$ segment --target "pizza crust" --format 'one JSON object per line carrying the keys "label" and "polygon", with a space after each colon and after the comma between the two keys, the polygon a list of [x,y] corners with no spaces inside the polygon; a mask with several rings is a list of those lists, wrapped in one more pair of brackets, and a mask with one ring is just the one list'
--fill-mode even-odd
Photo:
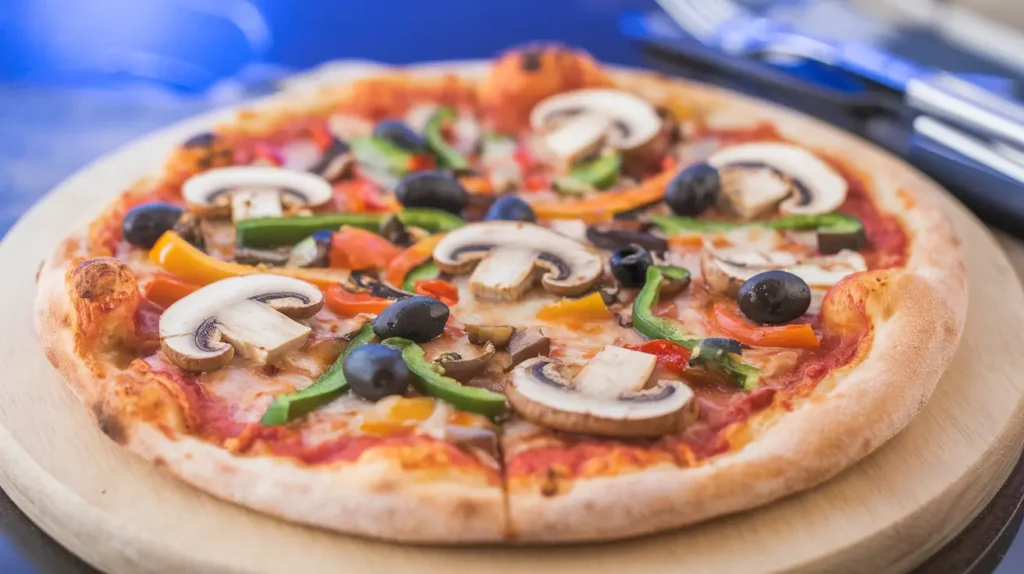
{"label": "pizza crust", "polygon": [[[76,307],[64,281],[68,267],[76,263],[77,239],[68,239],[41,269],[36,307],[36,330],[48,356],[109,437],[188,482],[219,497],[287,519],[345,532],[405,541],[450,543],[506,540],[543,543],[621,538],[678,526],[753,507],[819,484],[867,455],[906,426],[928,398],[956,348],[966,315],[966,276],[958,241],[948,222],[927,197],[942,192],[935,183],[865,142],[790,111],[723,91],[637,72],[616,72],[617,82],[671,108],[714,110],[728,121],[771,120],[788,139],[841,156],[856,157],[858,166],[869,166],[878,204],[899,215],[911,239],[906,269],[865,275],[865,280],[884,279],[864,286],[871,294],[866,304],[874,329],[856,364],[830,373],[808,400],[796,403],[793,412],[774,418],[771,408],[753,418],[759,432],[743,449],[712,458],[693,468],[657,468],[626,475],[576,480],[565,493],[546,497],[537,489],[514,487],[506,499],[502,487],[425,480],[373,456],[330,469],[310,468],[272,457],[242,457],[182,434],[181,410],[167,392],[152,386],[147,419],[139,418],[114,370],[76,351]],[[286,100],[277,108],[281,114],[301,113],[302,106]]]}

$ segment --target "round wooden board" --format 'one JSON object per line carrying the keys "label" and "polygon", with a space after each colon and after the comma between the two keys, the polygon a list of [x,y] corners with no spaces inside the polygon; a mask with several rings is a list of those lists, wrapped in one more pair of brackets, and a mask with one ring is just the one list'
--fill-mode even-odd
{"label": "round wooden board", "polygon": [[[33,278],[38,266],[60,238],[137,177],[157,169],[171,146],[227,115],[220,113],[185,122],[149,137],[103,159],[70,178],[26,215],[0,245],[4,291],[9,300],[0,310],[0,486],[45,531],[94,566],[112,572],[261,572],[386,571],[449,572],[479,569],[494,573],[540,569],[562,572],[619,572],[633,568],[648,572],[907,571],[947,542],[979,512],[1007,477],[1024,441],[1024,355],[1018,348],[1024,337],[1024,294],[1005,256],[985,227],[949,197],[938,198],[963,240],[969,273],[970,305],[965,334],[954,360],[926,407],[907,429],[868,458],[821,487],[756,510],[683,530],[626,542],[552,548],[502,547],[455,548],[404,546],[339,535],[287,523],[217,500],[157,470],[106,439],[43,355],[32,333]],[[332,70],[334,78],[351,76],[352,67]]]}

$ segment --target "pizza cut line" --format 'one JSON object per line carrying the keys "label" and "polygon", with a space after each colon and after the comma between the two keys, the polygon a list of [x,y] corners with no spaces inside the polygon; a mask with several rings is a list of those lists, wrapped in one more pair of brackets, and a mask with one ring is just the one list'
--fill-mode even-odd
{"label": "pizza cut line", "polygon": [[[957,345],[966,305],[962,257],[949,224],[913,187],[930,184],[864,144],[787,113],[719,91],[633,72],[611,73],[584,54],[554,45],[506,52],[482,75],[388,73],[323,90],[311,101],[241,112],[235,121],[188,139],[173,151],[162,173],[124,190],[83,233],[68,236],[40,273],[36,329],[48,355],[109,437],[212,494],[285,518],[342,531],[407,541],[448,542],[595,540],[651,533],[762,504],[821,482],[870,452],[902,428],[926,399]],[[715,125],[723,114],[746,125]]]}

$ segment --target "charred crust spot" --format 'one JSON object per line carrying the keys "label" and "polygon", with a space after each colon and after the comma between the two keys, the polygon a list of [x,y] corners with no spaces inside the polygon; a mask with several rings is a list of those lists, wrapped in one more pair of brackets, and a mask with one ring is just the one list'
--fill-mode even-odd
{"label": "charred crust spot", "polygon": [[543,497],[552,497],[557,495],[559,491],[558,474],[554,468],[548,467],[540,485],[540,492]]}
{"label": "charred crust spot", "polygon": [[118,419],[107,412],[102,403],[96,403],[93,407],[93,412],[97,419],[100,430],[112,440],[119,444],[125,444],[127,438],[127,434],[124,426]]}
{"label": "charred crust spot", "polygon": [[538,49],[531,49],[522,53],[521,60],[521,69],[524,71],[536,71],[540,69],[542,64],[542,51]]}
{"label": "charred crust spot", "polygon": [[456,516],[465,519],[471,519],[479,515],[481,508],[478,504],[470,500],[460,500],[456,502],[453,512]]}
{"label": "charred crust spot", "polygon": [[123,263],[111,258],[97,258],[84,261],[77,265],[71,272],[71,280],[73,291],[80,298],[89,300],[102,298],[116,293],[122,285],[129,283],[132,278],[130,270]]}
{"label": "charred crust spot", "polygon": [[159,456],[155,456],[152,462],[154,466],[159,467],[165,467],[167,464],[167,462],[163,457]]}

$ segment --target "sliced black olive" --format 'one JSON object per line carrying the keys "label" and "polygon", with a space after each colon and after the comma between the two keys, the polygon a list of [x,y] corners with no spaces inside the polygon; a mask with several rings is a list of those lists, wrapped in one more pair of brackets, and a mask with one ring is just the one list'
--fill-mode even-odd
{"label": "sliced black olive", "polygon": [[834,254],[846,249],[857,251],[867,243],[864,227],[860,227],[846,231],[820,230],[817,234],[817,239],[818,251],[823,254]]}
{"label": "sliced black olive", "polygon": [[602,224],[587,226],[586,237],[592,244],[601,249],[614,250],[633,244],[639,245],[654,253],[663,253],[668,250],[668,243],[666,239],[649,233],[614,228]]}
{"label": "sliced black olive", "polygon": [[186,241],[201,250],[205,250],[205,236],[202,231],[200,217],[191,212],[185,212],[171,229]]}
{"label": "sliced black olive", "polygon": [[414,240],[397,214],[392,214],[383,220],[379,226],[378,234],[393,244],[404,247],[410,245]]}
{"label": "sliced black olive", "polygon": [[458,180],[452,177],[436,171],[422,171],[408,174],[400,181],[395,190],[398,201],[405,207],[423,207],[441,209],[459,216],[469,201],[469,194]]}
{"label": "sliced black olive", "polygon": [[354,349],[345,359],[343,366],[343,373],[353,392],[366,400],[376,401],[386,396],[403,394],[407,389],[411,380],[410,372],[399,351],[376,343],[369,343]]}
{"label": "sliced black olive", "polygon": [[385,120],[378,123],[372,133],[373,137],[384,139],[389,141],[398,147],[406,151],[416,154],[423,153],[427,153],[428,149],[425,139],[403,122],[396,120]]}
{"label": "sliced black olive", "polygon": [[749,279],[740,287],[737,298],[740,309],[749,319],[761,324],[778,324],[794,320],[806,312],[811,302],[811,292],[807,283],[799,277],[786,271],[773,270],[758,274]]}
{"label": "sliced black olive", "polygon": [[151,248],[161,235],[175,226],[184,211],[181,207],[172,204],[160,202],[141,204],[129,210],[123,220],[123,238],[135,247]]}
{"label": "sliced black olive", "polygon": [[716,203],[721,193],[721,182],[718,170],[706,163],[699,163],[690,166],[683,170],[673,178],[666,188],[665,201],[676,215],[697,216]]}
{"label": "sliced black olive", "polygon": [[653,263],[653,258],[647,250],[638,245],[630,245],[617,250],[612,253],[610,263],[612,273],[622,287],[631,288],[639,288],[644,286],[647,270]]}
{"label": "sliced black olive", "polygon": [[379,338],[384,339],[391,337],[402,337],[418,343],[422,343],[435,338],[441,334],[449,317],[449,307],[437,299],[424,296],[415,296],[397,302],[385,308],[375,320],[373,326],[373,331]]}
{"label": "sliced black olive", "polygon": [[484,218],[486,220],[497,220],[520,221],[535,222],[536,218],[535,213],[527,202],[515,196],[502,196],[495,201],[488,210]]}

